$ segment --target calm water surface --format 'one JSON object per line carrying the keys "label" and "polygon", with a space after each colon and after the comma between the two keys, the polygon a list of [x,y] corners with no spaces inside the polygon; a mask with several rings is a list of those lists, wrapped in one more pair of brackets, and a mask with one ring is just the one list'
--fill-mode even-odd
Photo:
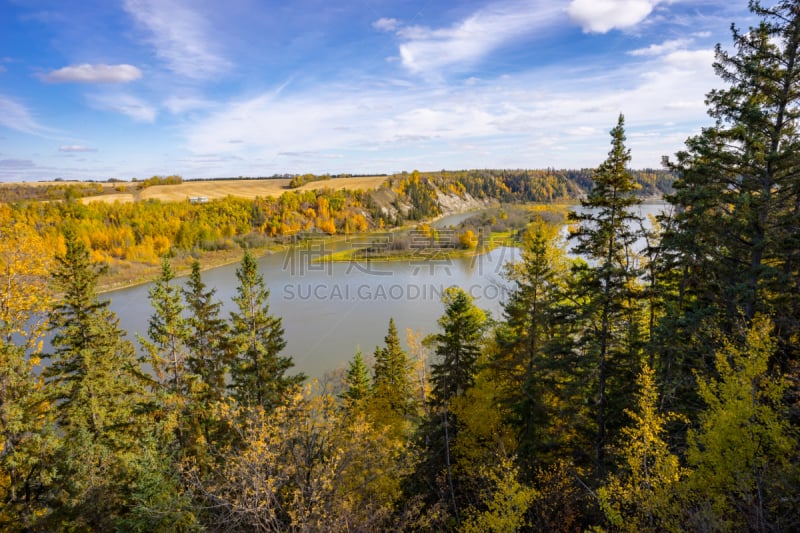
{"label": "calm water surface", "polygon": [[[503,265],[518,258],[518,249],[502,245],[484,256],[458,259],[436,259],[430,250],[419,250],[420,259],[400,262],[324,262],[324,255],[336,247],[360,245],[358,241],[333,245],[320,240],[307,243],[258,259],[259,268],[271,293],[269,301],[271,313],[282,317],[287,345],[283,353],[293,358],[296,370],[315,377],[345,365],[359,347],[367,355],[383,342],[389,319],[394,318],[404,340],[406,327],[427,334],[436,331],[436,321],[442,314],[441,293],[446,287],[457,285],[468,291],[479,305],[499,318],[507,284],[503,277]],[[148,318],[152,312],[148,299],[149,284],[107,293],[104,297],[111,300],[111,308],[120,318],[122,327],[132,335],[137,332],[146,336]],[[223,302],[225,318],[234,307],[231,302],[237,286],[235,271],[238,265],[230,265],[203,272],[203,281],[218,290],[216,296]],[[471,214],[454,215],[440,219],[436,225],[442,227],[458,223]],[[656,212],[663,206],[649,203],[643,209],[644,214]],[[185,277],[177,281],[184,284]]]}

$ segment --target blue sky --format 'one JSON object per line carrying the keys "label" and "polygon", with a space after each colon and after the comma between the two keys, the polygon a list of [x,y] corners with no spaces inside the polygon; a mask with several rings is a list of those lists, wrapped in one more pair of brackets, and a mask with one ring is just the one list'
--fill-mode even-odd
{"label": "blue sky", "polygon": [[730,23],[745,27],[753,22],[744,0],[487,0],[481,1],[405,0],[295,0],[288,2],[249,0],[0,0],[0,180],[143,178],[177,173],[187,178],[272,175],[278,173],[389,173],[417,169],[595,167],[607,156],[610,129],[624,112],[634,168],[659,167],[662,155],[675,153],[689,135],[712,122],[705,113],[704,94],[721,84],[712,69],[714,44],[730,47]]}

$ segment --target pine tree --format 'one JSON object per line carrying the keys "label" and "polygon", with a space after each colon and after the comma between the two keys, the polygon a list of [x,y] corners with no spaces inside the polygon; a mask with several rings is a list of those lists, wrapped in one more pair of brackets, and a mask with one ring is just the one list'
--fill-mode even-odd
{"label": "pine tree", "polygon": [[304,380],[305,375],[284,376],[293,365],[291,358],[279,355],[286,344],[280,318],[270,315],[268,302],[269,292],[265,285],[263,275],[258,272],[258,265],[250,252],[246,250],[236,274],[238,280],[237,295],[232,299],[238,308],[238,312],[231,312],[231,334],[237,350],[236,357],[232,364],[231,371],[233,397],[243,405],[260,406],[269,411],[281,403],[287,391]]}
{"label": "pine tree", "polygon": [[99,272],[90,262],[87,246],[68,230],[66,236],[66,253],[56,258],[56,267],[53,276],[56,290],[62,294],[62,300],[52,311],[50,321],[53,332],[51,363],[43,372],[54,403],[56,419],[64,437],[58,453],[58,490],[55,495],[61,527],[110,529],[124,511],[123,493],[130,477],[129,460],[136,449],[142,427],[137,419],[137,408],[144,400],[143,384],[133,344],[125,338],[117,317],[108,308],[108,301],[100,302],[96,294],[96,284]]}
{"label": "pine tree", "polygon": [[221,400],[225,394],[225,377],[230,365],[230,354],[229,329],[225,320],[220,317],[222,302],[213,300],[217,289],[207,289],[202,279],[199,262],[195,261],[192,265],[192,270],[183,292],[187,310],[189,314],[187,319],[188,333],[186,343],[189,350],[187,362],[189,372],[197,382],[197,393],[205,403]]}
{"label": "pine tree", "polygon": [[586,258],[593,264],[585,266],[583,293],[585,303],[580,311],[584,327],[581,346],[595,368],[596,388],[591,392],[595,403],[596,432],[595,459],[600,472],[605,466],[605,450],[608,443],[607,430],[621,427],[623,405],[629,405],[632,384],[637,370],[636,335],[630,332],[638,327],[635,315],[637,304],[632,290],[639,274],[632,247],[638,236],[635,228],[640,219],[632,209],[641,202],[634,194],[637,186],[627,166],[630,161],[630,151],[625,147],[624,117],[620,115],[616,126],[611,131],[611,149],[607,159],[594,171],[592,188],[586,199],[581,201],[583,213],[570,213],[570,220],[578,223],[577,231],[569,237],[577,242],[572,251]]}
{"label": "pine tree", "polygon": [[431,376],[434,397],[440,402],[446,402],[456,396],[462,395],[472,385],[476,369],[475,364],[480,352],[483,334],[485,329],[487,318],[484,312],[475,306],[470,296],[462,289],[455,287],[446,289],[442,299],[446,307],[445,312],[438,322],[442,332],[434,336],[435,350],[438,360],[432,365]]}
{"label": "pine tree", "polygon": [[511,422],[518,431],[518,459],[531,473],[534,462],[541,461],[544,449],[549,446],[548,430],[559,417],[553,401],[558,391],[563,372],[562,359],[552,345],[562,321],[555,319],[555,313],[566,278],[567,264],[564,251],[556,242],[557,228],[539,221],[534,223],[524,235],[520,261],[508,264],[506,276],[513,285],[503,308],[504,319],[495,330],[495,341],[498,352],[492,364],[503,379],[500,385],[505,406],[510,410]]}
{"label": "pine tree", "polygon": [[385,348],[376,348],[373,380],[375,401],[383,415],[402,420],[413,413],[413,386],[410,375],[412,365],[407,353],[401,346],[394,320],[390,318],[387,334],[384,339]]}
{"label": "pine tree", "polygon": [[696,400],[683,384],[690,380],[692,367],[713,373],[713,362],[704,348],[715,340],[712,333],[717,326],[730,335],[738,329],[740,317],[750,322],[758,312],[772,317],[779,346],[772,362],[785,373],[797,364],[799,354],[797,339],[800,328],[800,236],[797,222],[800,218],[800,137],[797,132],[800,110],[800,5],[796,1],[782,0],[767,9],[754,0],[749,9],[761,20],[745,33],[732,26],[734,52],[717,45],[715,70],[728,87],[711,91],[707,96],[708,112],[716,123],[686,141],[686,148],[667,164],[678,177],[669,201],[676,206],[675,229],[665,235],[664,244],[669,266],[678,274],[677,289],[668,306],[671,312],[662,337],[664,345],[680,339],[693,339],[697,342],[679,345],[665,352],[665,362],[672,370],[666,377],[675,384],[682,408]]}
{"label": "pine tree", "polygon": [[364,361],[361,351],[358,350],[349,364],[345,378],[345,382],[346,390],[340,395],[344,400],[347,407],[351,409],[359,405],[361,401],[368,397],[372,389],[371,380],[369,370]]}
{"label": "pine tree", "polygon": [[154,312],[149,321],[148,332],[149,340],[139,339],[149,353],[151,364],[166,394],[178,398],[187,398],[189,391],[187,371],[187,344],[189,337],[189,328],[183,316],[184,307],[179,286],[174,283],[175,275],[168,259],[163,258],[161,268],[161,272],[149,291],[149,300]]}

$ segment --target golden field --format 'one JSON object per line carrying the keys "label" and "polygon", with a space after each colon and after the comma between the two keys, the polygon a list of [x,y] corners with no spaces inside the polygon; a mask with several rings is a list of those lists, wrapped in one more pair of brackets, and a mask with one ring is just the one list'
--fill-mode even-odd
{"label": "golden field", "polygon": [[136,183],[122,183],[132,192],[119,192],[83,198],[83,202],[103,201],[108,202],[128,202],[138,200],[157,199],[163,201],[182,201],[192,197],[205,197],[211,200],[231,196],[243,198],[268,197],[276,197],[289,190],[301,191],[326,188],[335,190],[346,189],[361,189],[368,190],[378,188],[387,178],[383,176],[343,178],[311,182],[295,189],[288,189],[290,179],[190,181],[175,185],[162,185],[152,186],[140,191],[134,190]]}

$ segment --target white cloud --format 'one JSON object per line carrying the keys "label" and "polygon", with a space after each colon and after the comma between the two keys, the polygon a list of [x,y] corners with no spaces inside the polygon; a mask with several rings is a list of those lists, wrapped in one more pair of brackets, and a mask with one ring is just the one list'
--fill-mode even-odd
{"label": "white cloud", "polygon": [[[611,69],[566,72],[559,68],[506,76],[503,80],[477,80],[470,85],[458,84],[447,87],[423,82],[413,87],[370,87],[357,81],[342,85],[330,84],[307,93],[274,92],[224,105],[211,114],[187,121],[183,126],[187,149],[194,154],[209,153],[235,155],[245,160],[226,170],[233,174],[283,172],[296,169],[287,168],[286,154],[316,153],[315,162],[302,163],[307,171],[388,171],[415,168],[478,168],[522,165],[569,167],[594,166],[606,157],[609,142],[608,133],[621,111],[626,117],[635,167],[658,167],[662,155],[674,153],[703,120],[704,94],[719,83],[712,70],[713,50],[683,50],[644,58],[642,62],[623,64]],[[673,124],[659,135],[632,135],[638,131],[652,131],[668,122]],[[481,145],[481,151],[463,151],[466,145]],[[410,161],[408,153],[418,154]],[[334,159],[331,154],[344,154]]]}
{"label": "white cloud", "polygon": [[125,0],[124,8],[149,34],[147,41],[155,48],[156,54],[173,72],[192,79],[207,79],[227,70],[230,66],[229,62],[213,50],[212,39],[206,23],[206,19],[192,9],[186,2],[154,0]]}
{"label": "white cloud", "polygon": [[691,44],[693,40],[687,39],[676,39],[666,41],[660,44],[652,44],[645,48],[638,49],[628,52],[631,56],[656,56],[661,55],[682,49]]}
{"label": "white cloud", "polygon": [[213,106],[214,103],[208,100],[201,98],[182,96],[173,96],[164,101],[163,106],[173,114],[180,114],[189,111],[202,109],[206,109]]}
{"label": "white cloud", "polygon": [[644,20],[662,0],[572,0],[567,9],[569,16],[582,27],[585,32],[600,33],[605,33],[613,29],[624,29],[634,26]]}
{"label": "white cloud", "polygon": [[155,121],[157,114],[156,109],[139,98],[128,94],[110,93],[112,94],[103,94],[91,95],[89,98],[91,104],[95,107],[102,110],[115,112],[123,114],[138,122],[151,123]]}
{"label": "white cloud", "polygon": [[60,152],[72,153],[91,152],[97,152],[98,149],[82,145],[62,145],[58,148]]}
{"label": "white cloud", "polygon": [[561,16],[563,10],[555,3],[532,0],[524,2],[494,3],[450,27],[434,29],[420,26],[399,27],[397,34],[404,41],[400,46],[400,55],[403,65],[412,72],[419,73],[434,72],[444,67],[455,65],[471,64],[483,58],[493,51],[524,36],[534,35],[551,26],[556,18]]}
{"label": "white cloud", "polygon": [[372,24],[373,28],[377,29],[377,30],[390,32],[394,31],[398,28],[400,24],[398,20],[393,18],[380,18]]}
{"label": "white cloud", "polygon": [[140,70],[134,66],[126,64],[113,65],[101,64],[80,64],[78,65],[72,65],[52,71],[42,77],[45,81],[53,83],[66,83],[70,82],[83,83],[127,83],[141,78],[142,74]]}
{"label": "white cloud", "polygon": [[51,131],[43,126],[36,120],[25,106],[7,97],[0,94],[0,126],[29,134],[42,136]]}

